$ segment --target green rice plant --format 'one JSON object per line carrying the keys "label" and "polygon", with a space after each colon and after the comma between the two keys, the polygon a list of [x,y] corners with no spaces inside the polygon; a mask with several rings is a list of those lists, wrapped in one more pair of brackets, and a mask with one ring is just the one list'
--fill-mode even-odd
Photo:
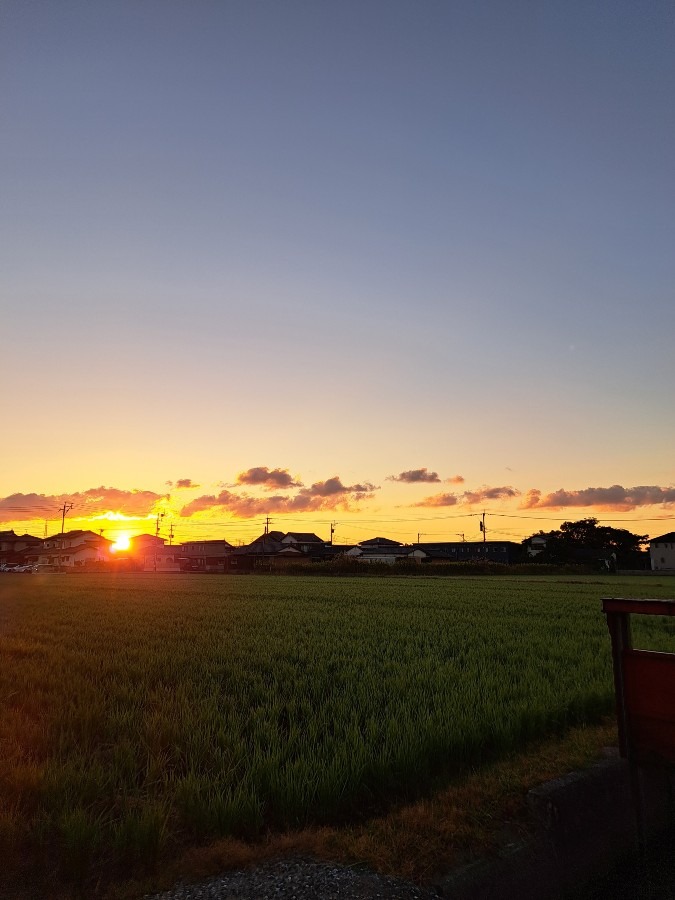
{"label": "green rice plant", "polygon": [[[614,709],[609,635],[599,606],[602,595],[675,596],[673,579],[471,577],[467,578],[385,577],[163,577],[88,575],[56,579],[40,576],[17,580],[11,596],[0,596],[0,785],[0,830],[5,846],[26,844],[58,863],[71,882],[82,882],[97,862],[152,867],[169,847],[222,835],[252,838],[264,831],[360,817],[511,752],[544,735],[561,734],[574,724],[593,723]],[[635,644],[675,651],[673,620],[635,620]]]}

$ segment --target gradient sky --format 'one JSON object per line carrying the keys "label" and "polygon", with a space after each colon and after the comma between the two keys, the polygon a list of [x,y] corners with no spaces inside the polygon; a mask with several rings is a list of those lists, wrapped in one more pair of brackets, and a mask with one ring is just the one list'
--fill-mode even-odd
{"label": "gradient sky", "polygon": [[[99,496],[99,511],[139,512],[137,490],[172,496],[143,513],[169,508],[183,536],[223,534],[245,538],[260,528],[262,512],[286,509],[268,498],[306,490],[293,515],[277,515],[273,527],[326,531],[332,517],[343,524],[335,537],[355,540],[381,533],[478,536],[478,510],[522,517],[492,521],[493,537],[519,536],[591,513],[655,535],[673,528],[675,336],[675,10],[671,2],[350,2],[163,2],[6,0],[0,7],[0,328],[3,439],[0,443],[0,520],[36,530],[45,509],[76,496],[103,485],[122,493]],[[237,475],[254,467],[286,470],[305,486],[273,493],[273,485],[237,483]],[[196,526],[199,520],[229,522],[243,493],[268,503],[226,532]],[[185,503],[230,492],[195,518],[179,515]],[[388,482],[387,477],[426,468],[439,481]],[[452,505],[414,506],[442,493],[454,493]],[[506,486],[518,493],[509,498],[478,492]],[[330,491],[333,476],[344,489],[373,485],[373,491]],[[200,488],[175,488],[188,476]],[[434,519],[468,512],[467,520]]]}

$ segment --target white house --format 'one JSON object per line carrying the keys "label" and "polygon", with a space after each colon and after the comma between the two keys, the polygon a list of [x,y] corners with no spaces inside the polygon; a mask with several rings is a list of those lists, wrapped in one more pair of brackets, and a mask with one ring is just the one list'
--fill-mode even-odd
{"label": "white house", "polygon": [[80,567],[92,562],[108,562],[111,557],[110,548],[113,542],[104,538],[99,534],[86,530],[75,530],[68,532],[54,535],[44,540],[38,558],[38,564],[44,566],[52,566],[68,568]]}
{"label": "white house", "polygon": [[649,546],[651,565],[651,570],[675,570],[675,532],[672,532],[650,539]]}

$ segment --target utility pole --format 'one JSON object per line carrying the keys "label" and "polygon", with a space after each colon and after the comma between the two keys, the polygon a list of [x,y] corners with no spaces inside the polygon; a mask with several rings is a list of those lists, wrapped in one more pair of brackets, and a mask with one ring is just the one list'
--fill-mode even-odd
{"label": "utility pole", "polygon": [[[160,519],[164,517],[166,513],[162,512],[157,514],[156,520],[156,524],[155,537],[159,538],[160,523]],[[153,570],[156,574],[157,568],[157,541],[155,541],[154,549],[153,554]]]}
{"label": "utility pole", "polygon": [[[64,502],[62,509],[61,507],[62,517],[62,524],[60,545],[59,550],[62,551],[64,547],[64,537],[65,517],[66,513],[73,509],[73,502]],[[62,566],[62,554],[63,553],[59,552],[59,571]]]}
{"label": "utility pole", "polygon": [[73,502],[68,503],[64,502],[63,506],[60,510],[62,513],[62,524],[61,535],[63,536],[64,532],[65,516],[67,512],[73,509]]}
{"label": "utility pole", "polygon": [[[269,526],[272,520],[268,515],[265,519],[264,534],[263,539],[261,543],[261,566],[264,567],[266,554],[267,545],[264,539],[269,533]],[[270,570],[271,568],[271,562],[270,564]]]}
{"label": "utility pole", "polygon": [[482,520],[479,524],[480,530],[482,532],[483,536],[483,543],[487,542],[486,541],[486,536],[485,517],[486,513],[483,510],[482,516]]}
{"label": "utility pole", "polygon": [[169,542],[169,544],[171,547],[174,534],[173,536],[173,527],[174,529],[173,522],[170,525]]}
{"label": "utility pole", "polygon": [[466,542],[465,535],[465,533],[456,533],[456,536],[460,536],[462,540],[462,543]]}
{"label": "utility pole", "polygon": [[336,528],[336,526],[340,523],[338,523],[334,521],[330,523],[330,543],[332,546],[333,542],[333,536],[335,532]]}

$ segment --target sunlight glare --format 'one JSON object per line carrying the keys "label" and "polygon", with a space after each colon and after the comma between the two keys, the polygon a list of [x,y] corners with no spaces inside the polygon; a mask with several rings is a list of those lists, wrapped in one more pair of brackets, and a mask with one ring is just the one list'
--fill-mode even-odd
{"label": "sunlight glare", "polygon": [[124,551],[128,550],[130,546],[130,535],[126,533],[122,533],[118,535],[116,542],[112,543],[111,550],[115,552]]}

